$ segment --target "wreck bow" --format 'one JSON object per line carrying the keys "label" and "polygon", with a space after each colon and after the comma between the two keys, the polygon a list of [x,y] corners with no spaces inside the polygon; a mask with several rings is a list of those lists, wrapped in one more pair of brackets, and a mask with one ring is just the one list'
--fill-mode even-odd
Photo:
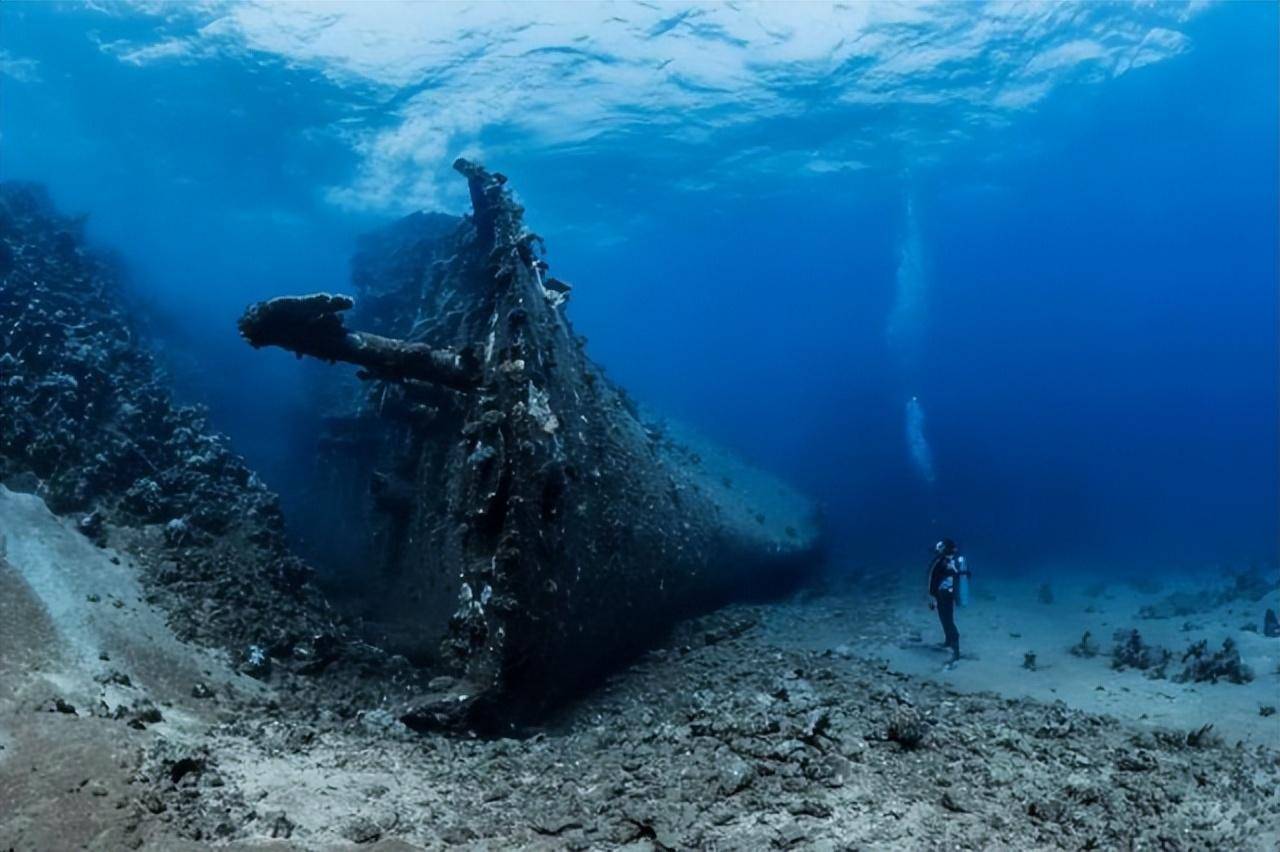
{"label": "wreck bow", "polygon": [[773,479],[732,461],[715,448],[698,451],[644,422],[637,408],[588,357],[563,312],[569,286],[547,277],[538,237],[526,229],[504,178],[464,159],[454,165],[467,178],[474,212],[446,236],[439,260],[408,269],[401,305],[417,312],[404,339],[348,330],[341,317],[353,300],[325,294],[275,299],[249,307],[239,325],[253,346],[277,345],[299,354],[360,365],[380,386],[378,412],[398,424],[381,436],[366,477],[375,511],[364,534],[375,541],[372,578],[384,603],[383,619],[404,651],[422,659],[443,646],[437,660],[453,666],[458,678],[405,711],[410,725],[512,721],[543,711],[596,675],[650,644],[678,619],[731,599],[793,586],[817,560],[818,532],[812,505]]}

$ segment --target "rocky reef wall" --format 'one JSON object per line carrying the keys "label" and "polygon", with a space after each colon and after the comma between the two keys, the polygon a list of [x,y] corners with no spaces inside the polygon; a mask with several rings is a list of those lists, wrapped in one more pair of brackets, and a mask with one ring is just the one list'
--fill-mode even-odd
{"label": "rocky reef wall", "polygon": [[41,187],[20,183],[0,183],[0,481],[11,489],[39,494],[55,512],[76,518],[79,530],[95,542],[138,552],[146,571],[150,594],[165,604],[178,636],[228,648],[241,664],[259,674],[273,664],[301,668],[316,662],[315,648],[337,649],[339,629],[329,608],[310,582],[311,569],[288,551],[278,499],[207,424],[201,409],[176,403],[154,358],[116,262],[86,246],[82,221],[58,215]]}

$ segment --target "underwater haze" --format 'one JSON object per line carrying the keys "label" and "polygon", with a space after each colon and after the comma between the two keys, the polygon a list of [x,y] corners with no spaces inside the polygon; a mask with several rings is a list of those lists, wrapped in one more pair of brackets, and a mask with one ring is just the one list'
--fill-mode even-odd
{"label": "underwater haze", "polygon": [[467,211],[466,185],[449,168],[464,155],[508,176],[547,246],[552,272],[576,285],[568,312],[612,377],[649,408],[690,424],[820,500],[830,551],[847,564],[916,564],[938,536],[956,537],[975,562],[1009,573],[1051,565],[1204,571],[1277,558],[1277,465],[1277,5],[1269,3],[1001,4],[314,3],[0,4],[0,178],[44,182],[61,210],[87,214],[89,238],[123,256],[185,399],[197,400],[289,506],[304,502],[304,378],[312,367],[283,352],[254,353],[237,337],[235,321],[247,303],[284,293],[350,292],[349,261],[359,235],[415,210]]}

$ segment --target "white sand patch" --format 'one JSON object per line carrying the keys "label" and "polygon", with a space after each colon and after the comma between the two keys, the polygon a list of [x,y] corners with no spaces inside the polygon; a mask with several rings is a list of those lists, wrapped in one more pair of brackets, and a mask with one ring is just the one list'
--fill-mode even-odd
{"label": "white sand patch", "polygon": [[52,693],[83,704],[118,692],[93,680],[109,669],[127,675],[133,685],[128,696],[148,695],[154,701],[174,704],[165,710],[165,725],[181,725],[196,721],[178,703],[188,704],[193,685],[200,681],[214,687],[229,682],[248,692],[259,690],[256,682],[234,672],[221,654],[181,643],[168,628],[163,613],[147,603],[130,559],[111,550],[98,548],[73,529],[69,522],[53,515],[39,497],[10,491],[0,485],[0,535],[5,543],[5,572],[33,605],[26,616],[4,626],[5,646],[27,650],[26,674],[44,681]]}
{"label": "white sand patch", "polygon": [[[1122,579],[1106,584],[1099,595],[1097,577],[1056,574],[1051,583],[1053,603],[1040,601],[1041,579],[1006,580],[977,576],[973,604],[957,611],[963,658],[952,670],[944,668],[950,654],[939,646],[943,636],[936,614],[928,609],[921,572],[920,583],[892,582],[890,588],[871,589],[881,610],[891,601],[892,617],[877,612],[878,628],[868,631],[859,614],[873,602],[850,600],[843,618],[823,621],[818,632],[802,641],[809,646],[843,647],[846,652],[886,659],[894,670],[942,682],[961,690],[1065,702],[1068,706],[1161,727],[1189,730],[1208,723],[1228,741],[1280,746],[1280,715],[1261,716],[1263,706],[1280,707],[1280,639],[1262,636],[1263,613],[1269,607],[1280,611],[1280,591],[1273,591],[1259,601],[1233,600],[1199,613],[1163,618],[1142,618],[1138,611],[1180,591],[1207,600],[1228,581],[1210,585],[1185,581],[1164,583],[1158,590],[1140,591]],[[1205,639],[1212,653],[1230,636],[1255,676],[1251,683],[1177,683],[1172,677],[1183,670],[1182,655],[1190,644]],[[1153,679],[1134,669],[1112,670],[1110,654],[1115,631],[1136,629],[1147,643],[1165,647],[1173,653],[1166,679]],[[1069,652],[1087,630],[1101,651],[1097,657],[1083,658]],[[1024,668],[1026,653],[1035,653],[1036,670]]]}

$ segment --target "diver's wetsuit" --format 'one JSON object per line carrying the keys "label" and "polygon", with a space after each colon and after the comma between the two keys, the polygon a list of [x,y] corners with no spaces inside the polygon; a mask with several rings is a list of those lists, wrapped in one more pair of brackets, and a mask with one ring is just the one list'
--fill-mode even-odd
{"label": "diver's wetsuit", "polygon": [[929,592],[936,600],[938,613],[944,632],[946,646],[952,650],[952,662],[960,658],[959,635],[954,616],[956,596],[956,585],[959,572],[955,566],[952,554],[939,554],[934,560],[931,567],[929,585]]}

